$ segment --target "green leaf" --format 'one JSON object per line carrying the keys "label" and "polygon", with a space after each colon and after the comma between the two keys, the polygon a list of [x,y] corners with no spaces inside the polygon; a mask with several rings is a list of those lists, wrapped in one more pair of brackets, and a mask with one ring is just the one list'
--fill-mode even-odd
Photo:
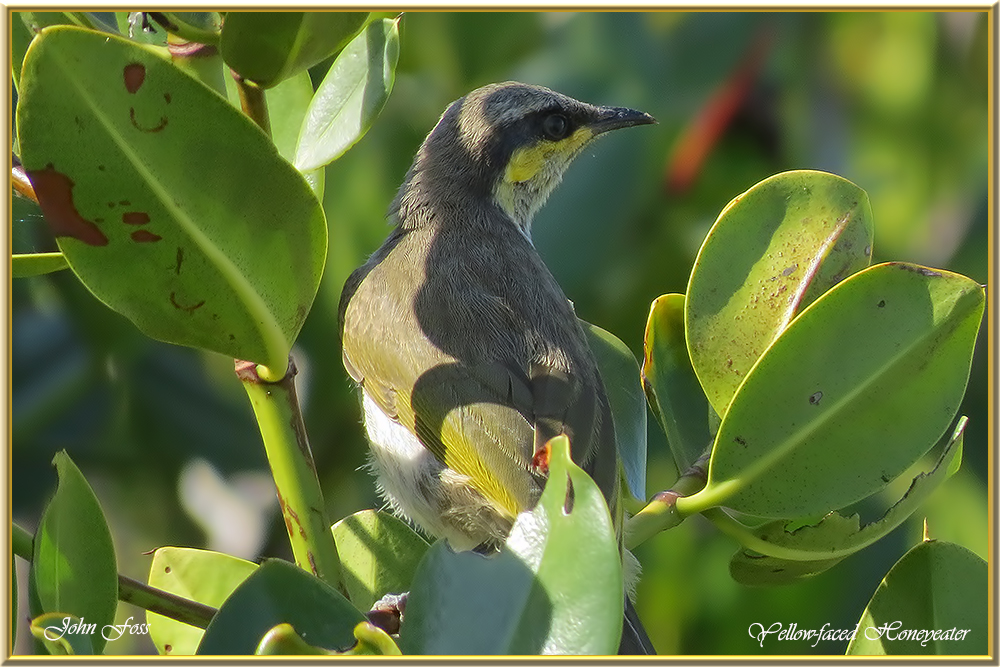
{"label": "green leaf", "polygon": [[335,160],[364,136],[385,105],[393,86],[399,51],[398,20],[383,19],[371,23],[348,44],[337,58],[319,86],[311,103],[300,133],[294,163],[303,173],[315,170]]}
{"label": "green leaf", "polygon": [[644,361],[642,369],[643,384],[649,401],[664,430],[679,472],[683,473],[708,450],[712,442],[710,419],[711,408],[694,372],[688,353],[684,332],[684,312],[685,296],[681,294],[668,294],[659,297],[652,303],[644,337]]}
{"label": "green leaf", "polygon": [[398,647],[390,636],[381,629],[367,622],[363,622],[354,627],[354,635],[357,641],[353,646],[344,651],[331,651],[310,645],[301,638],[290,624],[280,624],[271,629],[263,638],[256,651],[256,655],[402,655]]}
{"label": "green leaf", "polygon": [[[302,72],[297,75],[286,79],[274,87],[267,90],[265,94],[271,123],[272,139],[282,157],[289,162],[294,162],[296,146],[300,129],[314,94],[312,83],[308,72]],[[232,77],[227,77],[228,81],[236,88]]]}
{"label": "green leaf", "polygon": [[220,41],[221,19],[218,12],[156,12],[155,17],[157,27],[188,41],[205,44],[218,45]]}
{"label": "green leaf", "polygon": [[592,351],[597,361],[612,411],[617,445],[630,493],[638,500],[645,500],[646,496],[647,411],[640,370],[633,354],[623,342],[612,334],[590,323],[580,320]]}
{"label": "green leaf", "polygon": [[[326,224],[321,206],[301,176],[277,154],[272,143],[252,122],[203,85],[184,74],[149,49],[116,37],[67,27],[47,28],[34,42],[26,58],[18,110],[22,158],[46,218],[71,268],[99,299],[134,322],[146,334],[159,340],[196,347],[267,365],[277,376],[285,371],[288,352],[315,298],[326,255]],[[211,159],[192,159],[192,150]]]}
{"label": "green leaf", "polygon": [[735,554],[730,563],[730,573],[737,582],[750,586],[784,584],[825,571],[848,556],[867,547],[888,534],[909,518],[940,484],[957,472],[961,464],[963,444],[963,434],[967,419],[962,416],[933,469],[915,477],[904,495],[878,519],[861,527],[857,513],[847,518],[834,511],[814,525],[795,527],[788,521],[769,522],[752,529],[733,530],[735,519],[723,519],[727,525],[723,525],[714,511],[706,516],[724,531],[746,546]]}
{"label": "green leaf", "polygon": [[357,641],[356,645],[344,653],[350,655],[402,655],[400,650],[393,638],[380,628],[368,622],[357,624],[354,630],[354,634]]}
{"label": "green leaf", "polygon": [[735,397],[716,438],[705,489],[676,503],[681,515],[719,505],[757,516],[785,518],[822,514],[846,506],[876,492],[918,460],[938,440],[956,414],[968,381],[972,354],[984,307],[984,288],[962,275],[901,263],[874,266],[837,285],[800,315],[759,361]]}
{"label": "green leaf", "polygon": [[[54,612],[40,615],[32,620],[29,629],[32,634],[45,648],[52,655],[94,655],[94,638],[102,636],[103,627],[67,613]],[[102,637],[102,646],[104,641]]]}
{"label": "green leaf", "polygon": [[227,12],[223,26],[220,50],[226,63],[243,77],[266,88],[307,69],[340,51],[363,26],[369,14],[365,12]]}
{"label": "green leaf", "polygon": [[62,252],[51,252],[49,253],[17,254],[12,255],[12,277],[17,278],[36,276],[54,272],[67,268],[68,264]]}
{"label": "green leaf", "polygon": [[255,655],[330,655],[336,653],[307,644],[298,634],[289,623],[281,623],[270,629],[261,640],[255,651]]}
{"label": "green leaf", "polygon": [[[55,495],[45,508],[34,538],[34,547],[30,572],[41,613],[60,613],[77,617],[86,624],[95,624],[98,629],[113,622],[117,606],[118,580],[114,547],[104,515],[93,491],[67,454],[62,450],[53,459],[59,481]],[[105,641],[99,632],[91,636],[94,654],[103,651]]]}
{"label": "green leaf", "polygon": [[603,496],[592,480],[570,460],[567,438],[563,435],[550,441],[549,479],[536,509],[519,515],[504,549],[490,559],[474,552],[454,553],[443,539],[432,546],[420,566],[410,594],[399,640],[406,654],[615,654],[622,630],[624,594],[620,556],[614,529]]}
{"label": "green leaf", "polygon": [[833,174],[813,171],[792,171],[769,177],[729,203],[719,217],[702,246],[693,269],[687,291],[686,318],[687,341],[693,366],[713,408],[723,417],[734,394],[759,357],[800,311],[831,287],[870,263],[873,228],[868,195],[854,184]]}
{"label": "green leaf", "polygon": [[425,540],[406,524],[389,514],[372,510],[363,510],[339,521],[331,527],[341,563],[343,578],[353,604],[360,610],[365,611],[386,594],[400,594],[409,589],[418,565],[429,546]]}
{"label": "green leaf", "polygon": [[[221,606],[237,587],[258,568],[256,564],[227,554],[193,548],[164,547],[156,550],[153,557],[148,582],[150,586],[217,608]],[[204,634],[202,629],[147,611],[146,616],[151,640],[161,655],[194,655]]]}
{"label": "green leaf", "polygon": [[203,655],[248,655],[254,653],[265,634],[276,625],[287,622],[311,645],[326,649],[341,651],[354,644],[353,628],[366,619],[341,594],[314,576],[286,561],[273,559],[266,561],[238,587],[222,606],[206,630],[197,653]]}
{"label": "green leaf", "polygon": [[989,650],[989,584],[987,563],[967,549],[952,543],[928,540],[914,547],[894,565],[878,588],[861,618],[856,634],[847,649],[847,655],[986,655]]}

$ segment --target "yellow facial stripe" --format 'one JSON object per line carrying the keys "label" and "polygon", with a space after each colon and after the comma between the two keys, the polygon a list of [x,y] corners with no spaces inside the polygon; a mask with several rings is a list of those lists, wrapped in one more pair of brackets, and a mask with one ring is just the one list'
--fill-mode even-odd
{"label": "yellow facial stripe", "polygon": [[555,155],[563,155],[568,158],[576,154],[578,150],[592,139],[593,135],[592,131],[585,127],[578,129],[567,138],[557,142],[552,142],[543,140],[531,145],[516,149],[512,156],[505,173],[505,180],[512,182],[523,182],[531,179],[550,162]]}

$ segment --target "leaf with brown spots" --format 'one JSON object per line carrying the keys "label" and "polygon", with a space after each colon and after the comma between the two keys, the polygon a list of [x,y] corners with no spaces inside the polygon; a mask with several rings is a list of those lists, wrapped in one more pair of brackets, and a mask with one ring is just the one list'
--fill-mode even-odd
{"label": "leaf with brown spots", "polygon": [[[326,255],[326,226],[322,208],[302,176],[278,155],[272,143],[252,122],[204,85],[149,49],[112,35],[58,25],[38,34],[23,64],[17,119],[22,162],[67,262],[78,277],[101,301],[127,317],[150,337],[255,361],[283,373],[291,346],[314,300]],[[212,160],[194,160],[186,147],[193,146]]]}

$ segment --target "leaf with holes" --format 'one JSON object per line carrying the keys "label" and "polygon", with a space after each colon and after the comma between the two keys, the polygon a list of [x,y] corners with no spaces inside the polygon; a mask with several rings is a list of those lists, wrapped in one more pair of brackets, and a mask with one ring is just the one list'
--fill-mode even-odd
{"label": "leaf with holes", "polygon": [[610,515],[599,488],[570,458],[567,437],[561,436],[550,441],[549,478],[536,509],[520,514],[503,551],[489,559],[475,552],[454,553],[443,540],[434,544],[421,564],[414,581],[400,633],[400,644],[406,654],[615,654],[622,629],[624,594],[620,556]]}
{"label": "leaf with holes", "polygon": [[817,574],[828,569],[848,556],[867,547],[888,534],[909,518],[940,484],[951,477],[960,467],[962,458],[963,434],[968,418],[962,417],[933,468],[913,478],[906,493],[879,518],[862,526],[858,513],[847,517],[837,512],[831,513],[815,524],[792,528],[789,521],[775,521],[731,535],[745,545],[730,561],[730,573],[736,581],[746,585],[772,585],[790,583],[802,577]]}
{"label": "leaf with holes", "polygon": [[[148,580],[149,585],[176,595],[217,608],[221,606],[238,585],[257,569],[257,564],[223,553],[191,548],[164,547],[155,550]],[[161,655],[194,655],[204,633],[203,629],[148,611],[146,615],[151,640]]]}
{"label": "leaf with holes", "polygon": [[196,347],[267,365],[276,375],[284,372],[288,353],[315,298],[326,255],[326,227],[322,207],[301,175],[282,159],[262,131],[219,96],[146,47],[109,35],[68,27],[45,28],[29,49],[22,74],[22,92],[17,111],[23,161],[47,221],[72,270],[99,299],[134,322],[146,335],[169,342]]}

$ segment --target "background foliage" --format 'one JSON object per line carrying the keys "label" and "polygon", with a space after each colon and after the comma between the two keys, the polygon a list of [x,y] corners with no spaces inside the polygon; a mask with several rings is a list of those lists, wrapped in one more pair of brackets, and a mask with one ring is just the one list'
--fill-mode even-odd
{"label": "background foliage", "polygon": [[[805,168],[833,171],[865,189],[871,199],[876,232],[873,261],[904,260],[954,270],[986,283],[987,266],[987,16],[982,13],[453,13],[415,12],[403,17],[397,82],[381,117],[362,141],[326,170],[325,207],[330,223],[329,258],[322,286],[295,350],[306,421],[332,518],[379,504],[367,472],[358,403],[340,359],[335,312],[343,281],[387,235],[384,213],[420,142],[448,103],[482,83],[510,79],[539,83],[592,103],[631,106],[655,115],[660,124],[650,131],[617,134],[581,156],[535,221],[535,243],[583,318],[617,334],[639,357],[650,301],[665,292],[683,292],[695,253],[714,219],[731,198],[776,171]],[[286,536],[271,500],[260,436],[229,358],[153,342],[93,298],[68,271],[12,284],[13,511],[15,520],[32,528],[55,483],[52,455],[65,447],[90,481],[108,515],[122,573],[145,580],[151,558],[141,553],[162,545],[207,546],[251,558],[266,555],[289,557]],[[888,568],[920,537],[920,520],[927,516],[932,537],[952,540],[987,558],[987,412],[986,331],[983,326],[962,414],[971,416],[965,439],[965,465],[909,523],[888,538],[811,581],[777,589],[745,589],[727,575],[734,544],[699,518],[655,538],[637,550],[647,572],[640,584],[638,608],[660,653],[761,654],[746,630],[751,623],[797,623],[800,628],[852,627]],[[54,250],[36,207],[14,199],[12,242],[14,252]],[[659,426],[650,419],[649,492],[668,487],[676,475]],[[765,653],[843,653],[846,645],[770,641]],[[141,639],[109,643],[108,652],[152,651]],[[193,146],[191,159],[210,160]],[[311,71],[317,82],[328,62]]]}

